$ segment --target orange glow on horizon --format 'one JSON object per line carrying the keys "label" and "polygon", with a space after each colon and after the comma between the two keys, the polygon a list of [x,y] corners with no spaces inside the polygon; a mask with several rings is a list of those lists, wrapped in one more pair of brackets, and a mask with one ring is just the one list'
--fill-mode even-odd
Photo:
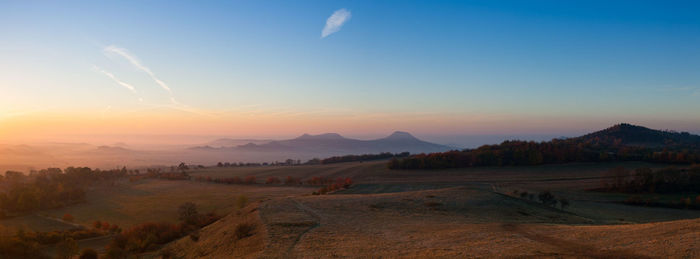
{"label": "orange glow on horizon", "polygon": [[102,111],[59,111],[31,113],[0,120],[0,143],[20,143],[24,141],[59,141],[61,136],[102,135],[186,135],[264,138],[292,137],[305,133],[315,134],[319,133],[334,132],[344,135],[387,135],[396,130],[406,131],[416,134],[450,135],[533,134],[548,134],[578,130],[596,130],[620,122],[613,120],[602,120],[594,122],[587,122],[578,118],[536,117],[524,115],[502,114],[478,115],[474,114],[388,113],[311,113],[243,111],[201,114],[167,109],[157,109],[137,112],[114,112],[106,114]]}

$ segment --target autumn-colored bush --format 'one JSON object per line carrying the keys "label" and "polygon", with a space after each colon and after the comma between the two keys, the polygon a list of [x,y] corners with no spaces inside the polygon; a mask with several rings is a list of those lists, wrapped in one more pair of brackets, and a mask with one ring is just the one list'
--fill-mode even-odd
{"label": "autumn-colored bush", "polygon": [[51,258],[46,255],[42,253],[39,248],[38,250],[39,244],[34,241],[25,239],[17,236],[13,237],[0,236],[0,252],[1,258],[34,258],[38,259]]}
{"label": "autumn-colored bush", "polygon": [[254,176],[246,176],[244,180],[244,183],[247,184],[255,184],[256,182],[256,177]]}
{"label": "autumn-colored bush", "polygon": [[143,252],[156,249],[159,246],[174,240],[182,236],[181,227],[170,223],[158,222],[152,222],[135,226],[117,235],[108,246],[108,255],[110,250],[116,250],[115,254],[121,250],[131,253]]}
{"label": "autumn-colored bush", "polygon": [[281,180],[277,177],[268,177],[265,183],[268,184],[277,184],[281,183]]}
{"label": "autumn-colored bush", "polygon": [[94,170],[86,167],[69,167],[64,170],[57,168],[51,168],[35,171],[28,175],[20,172],[9,171],[5,173],[3,186],[3,190],[0,194],[0,211],[7,216],[17,216],[27,214],[39,210],[50,209],[57,208],[85,201],[86,193],[84,187],[97,182],[112,181],[126,176],[126,169],[103,171],[98,169]]}
{"label": "autumn-colored bush", "polygon": [[112,233],[118,233],[122,231],[122,229],[118,226],[114,224],[110,226],[109,232]]}
{"label": "autumn-colored bush", "polygon": [[88,248],[84,248],[80,254],[79,259],[98,259],[98,254],[95,250]]}
{"label": "autumn-colored bush", "polygon": [[[350,187],[353,183],[352,179],[348,178],[337,178],[335,181],[328,185],[324,187],[320,188],[320,189],[313,193],[314,195],[325,194],[329,192],[330,192],[342,189],[346,189]],[[312,177],[312,182],[318,180],[316,181],[323,182],[328,182],[328,180],[327,179],[314,177],[313,179]]]}
{"label": "autumn-colored bush", "polygon": [[65,238],[55,246],[55,252],[57,256],[55,257],[59,258],[63,258],[67,259],[71,258],[79,253],[79,248],[78,244],[74,239],[70,238]]}
{"label": "autumn-colored bush", "polygon": [[333,181],[328,178],[322,177],[313,177],[309,179],[305,182],[309,185],[324,185],[328,184],[332,182]]}
{"label": "autumn-colored bush", "polygon": [[288,185],[299,185],[301,183],[301,179],[290,176],[287,176],[285,180],[285,184]]}
{"label": "autumn-colored bush", "polygon": [[221,216],[216,214],[212,212],[202,215],[201,214],[197,223],[197,227],[201,228],[202,227],[206,226],[213,223],[221,218]]}
{"label": "autumn-colored bush", "polygon": [[425,206],[432,208],[436,208],[442,206],[443,204],[439,202],[431,201],[429,202],[425,202]]}
{"label": "autumn-colored bush", "polygon": [[209,176],[205,178],[205,181],[217,183],[226,184],[239,184],[243,183],[243,182],[240,177],[224,178],[219,178],[213,179]]}
{"label": "autumn-colored bush", "polygon": [[62,219],[63,221],[72,222],[74,219],[75,218],[71,215],[67,213],[63,215]]}

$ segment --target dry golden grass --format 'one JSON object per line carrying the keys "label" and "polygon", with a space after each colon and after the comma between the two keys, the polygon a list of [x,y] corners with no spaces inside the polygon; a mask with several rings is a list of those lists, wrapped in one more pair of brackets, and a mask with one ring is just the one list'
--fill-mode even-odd
{"label": "dry golden grass", "polygon": [[[168,245],[165,249],[173,252],[176,258],[258,258],[263,251],[265,245],[266,229],[261,222],[258,209],[258,203],[255,203],[230,214],[218,221],[204,228],[199,231],[199,239],[195,241],[188,236],[186,236]],[[244,225],[252,226],[248,236],[242,237],[236,234],[238,227]]]}
{"label": "dry golden grass", "polygon": [[[376,162],[305,166],[269,167],[213,168],[193,172],[193,176],[228,177],[254,175],[260,180],[270,176],[307,178],[316,176],[353,178],[357,183],[353,188],[330,195],[309,195],[315,188],[260,185],[228,185],[186,181],[147,180],[136,183],[124,183],[112,188],[99,188],[89,192],[87,203],[41,213],[57,217],[70,212],[78,223],[87,225],[98,219],[126,227],[148,221],[177,221],[177,206],[187,201],[198,203],[201,212],[215,211],[221,214],[231,213],[200,231],[196,240],[187,236],[165,247],[181,258],[486,258],[647,258],[700,258],[696,244],[700,243],[700,211],[625,206],[609,202],[624,199],[627,195],[586,192],[582,190],[600,183],[599,177],[609,168],[621,164],[577,164],[528,167],[479,168],[421,171],[390,171],[382,161]],[[532,193],[547,189],[571,201],[571,206],[564,211],[504,194],[516,189]],[[236,234],[236,228],[242,224],[254,225],[251,236],[240,238]],[[245,194],[254,204],[236,212],[236,199]],[[84,245],[103,246],[106,240],[92,240]],[[38,222],[38,228],[61,227],[55,225]],[[629,167],[645,166],[643,163],[621,163]],[[18,218],[8,222],[33,221],[28,218]]]}
{"label": "dry golden grass", "polygon": [[[700,250],[693,244],[700,243],[700,220],[685,220],[657,223],[618,225],[589,225],[596,222],[579,216],[533,203],[510,198],[477,188],[451,188],[440,190],[368,195],[337,195],[284,198],[264,202],[261,206],[261,216],[268,233],[266,248],[261,257],[270,258],[380,258],[520,258],[524,257],[541,258],[646,258],[650,257],[667,258],[696,258]],[[425,204],[442,204],[434,207]]]}
{"label": "dry golden grass", "polygon": [[111,187],[92,188],[87,195],[87,201],[79,204],[57,209],[42,211],[32,215],[0,220],[0,227],[8,232],[14,233],[18,229],[37,231],[47,231],[68,229],[74,226],[68,225],[36,215],[45,215],[51,218],[60,218],[66,213],[71,215],[75,218],[74,222],[89,228],[97,220],[119,225],[123,229],[146,222],[156,222],[165,221],[174,223],[178,221],[177,207],[186,202],[195,202],[200,213],[215,212],[224,216],[236,207],[238,196],[245,195],[250,202],[266,198],[310,193],[311,189],[305,188],[278,186],[274,187],[266,186],[225,185],[187,181],[143,180],[135,183],[124,182]]}

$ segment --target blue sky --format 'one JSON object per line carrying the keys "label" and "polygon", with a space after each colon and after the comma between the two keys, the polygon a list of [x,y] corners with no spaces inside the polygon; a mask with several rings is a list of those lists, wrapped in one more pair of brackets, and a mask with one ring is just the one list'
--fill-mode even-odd
{"label": "blue sky", "polygon": [[[496,133],[538,133],[575,134],[622,121],[700,133],[700,5],[691,1],[277,1],[36,1],[0,1],[0,114],[0,120],[10,120],[30,113],[89,111],[124,114],[142,113],[155,107],[215,116],[233,112],[258,112],[268,114],[293,114],[311,120],[320,113],[332,117],[353,116],[359,124],[371,124],[373,120],[361,118],[381,114],[385,116],[433,116],[440,127],[434,130],[412,123],[398,124],[395,128],[429,134],[486,134],[497,128]],[[352,14],[338,31],[322,39],[321,32],[329,16],[342,8]],[[110,47],[123,49],[151,71],[152,77],[118,54],[104,50]],[[324,126],[309,126],[308,132],[337,131],[331,121]],[[352,134],[374,134],[370,126],[346,131]],[[105,71],[137,90],[126,89],[100,71]],[[165,81],[172,94],[159,87],[154,78]],[[478,127],[461,127],[458,123],[483,124]],[[392,125],[383,125],[377,131],[387,131]],[[220,123],[232,123],[225,115]],[[203,128],[192,132],[207,133]],[[503,118],[494,123],[492,117]]]}

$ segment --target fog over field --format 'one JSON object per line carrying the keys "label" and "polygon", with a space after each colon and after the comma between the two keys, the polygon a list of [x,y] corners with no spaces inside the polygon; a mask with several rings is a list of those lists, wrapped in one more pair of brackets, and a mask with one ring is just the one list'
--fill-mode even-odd
{"label": "fog over field", "polygon": [[[418,153],[453,149],[474,148],[488,144],[498,144],[506,140],[544,141],[562,136],[556,135],[490,135],[446,136],[426,136],[424,140],[440,145],[448,146],[444,150],[414,148],[409,146],[399,147],[384,146],[386,148],[376,147],[361,149],[350,148],[329,150],[325,149],[308,150],[300,149],[254,149],[236,148],[250,143],[259,144],[285,140],[281,138],[272,139],[258,138],[229,138],[222,136],[177,136],[159,135],[157,136],[108,136],[62,137],[55,141],[40,140],[24,144],[0,144],[0,151],[4,154],[0,158],[0,171],[15,170],[26,171],[49,167],[86,166],[106,169],[121,167],[169,166],[184,162],[191,164],[213,165],[219,162],[254,162],[258,163],[280,161],[291,159],[305,161],[314,158],[322,158],[339,155],[390,152],[405,152]],[[76,140],[84,140],[81,142],[70,142]],[[365,138],[369,140],[377,138]]]}

